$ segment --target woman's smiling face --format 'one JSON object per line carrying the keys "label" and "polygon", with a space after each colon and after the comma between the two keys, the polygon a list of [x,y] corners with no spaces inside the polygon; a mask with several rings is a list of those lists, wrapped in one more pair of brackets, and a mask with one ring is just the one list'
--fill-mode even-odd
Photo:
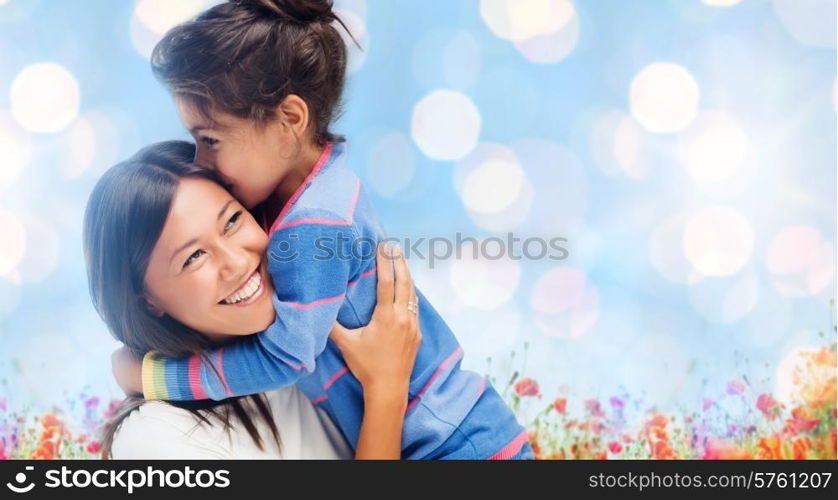
{"label": "woman's smiling face", "polygon": [[146,298],[152,311],[159,315],[166,314],[215,340],[224,340],[231,335],[247,335],[265,330],[274,321],[275,311],[272,304],[273,286],[267,271],[265,256],[268,237],[246,209],[224,189],[212,181],[196,178],[186,178],[180,181],[162,232],[151,254],[145,277]]}

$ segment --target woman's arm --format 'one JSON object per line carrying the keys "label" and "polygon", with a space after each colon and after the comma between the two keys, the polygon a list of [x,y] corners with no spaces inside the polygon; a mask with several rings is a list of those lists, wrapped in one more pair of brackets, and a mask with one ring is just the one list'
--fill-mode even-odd
{"label": "woman's arm", "polygon": [[355,459],[400,459],[402,430],[406,410],[410,377],[421,340],[418,317],[418,300],[407,265],[398,246],[392,250],[392,258],[381,245],[378,254],[378,276],[377,303],[371,321],[367,326],[357,330],[348,330],[339,325],[335,326],[330,335],[340,349],[349,369],[362,385],[364,396],[364,412]]}

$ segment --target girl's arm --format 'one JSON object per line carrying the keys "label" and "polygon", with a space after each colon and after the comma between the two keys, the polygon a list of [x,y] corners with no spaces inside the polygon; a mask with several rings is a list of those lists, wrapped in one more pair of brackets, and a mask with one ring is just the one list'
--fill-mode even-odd
{"label": "girl's arm", "polygon": [[[409,271],[399,249],[393,250],[394,258],[390,259],[381,244],[377,253],[378,280],[376,305],[369,325],[356,330],[348,330],[336,323],[329,335],[341,350],[348,367],[361,384],[364,392],[364,415],[356,451],[356,459],[400,459],[402,428],[406,410],[410,377],[421,340],[417,310],[412,314],[408,309],[408,301],[418,308],[418,301]],[[131,360],[130,354],[124,347],[114,355],[114,372],[123,390],[129,393],[141,392],[143,386],[133,381],[138,381],[141,368],[139,362]]]}
{"label": "girl's arm", "polygon": [[[380,250],[377,257],[379,273],[377,292],[377,303],[371,322],[367,326],[357,330],[348,330],[339,325],[334,326],[330,336],[341,350],[349,369],[362,385],[364,396],[364,412],[355,459],[400,459],[402,430],[407,404],[410,377],[421,340],[418,317],[417,298],[408,267],[397,246],[393,251],[393,264]],[[414,310],[410,313],[409,302]]]}
{"label": "girl's arm", "polygon": [[[292,221],[271,236],[266,257],[275,289],[274,306],[276,313],[275,321],[264,332],[243,337],[228,345],[208,350],[203,357],[167,358],[152,352],[144,356],[140,371],[131,366],[113,366],[119,385],[131,393],[140,391],[147,399],[183,400],[210,399],[219,400],[234,396],[254,394],[290,385],[314,371],[316,357],[325,349],[330,330],[335,322],[348,288],[360,279],[374,279],[376,271],[371,255],[360,257],[353,250],[354,243],[367,234],[357,234],[355,227],[335,214],[321,210],[302,212],[303,219]],[[117,356],[115,361],[125,358]]]}

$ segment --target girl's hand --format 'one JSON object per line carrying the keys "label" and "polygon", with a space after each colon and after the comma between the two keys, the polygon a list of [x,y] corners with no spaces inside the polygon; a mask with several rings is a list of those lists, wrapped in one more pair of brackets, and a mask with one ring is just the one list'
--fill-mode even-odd
{"label": "girl's hand", "polygon": [[398,246],[392,248],[392,256],[388,255],[387,246],[380,244],[377,253],[377,272],[378,276],[377,303],[370,322],[367,326],[350,331],[337,323],[329,335],[340,349],[351,372],[360,381],[367,399],[370,392],[397,396],[406,401],[410,378],[422,336],[419,327],[417,297],[407,265]]}
{"label": "girl's hand", "polygon": [[127,396],[137,396],[142,397],[143,390],[142,385],[142,360],[135,357],[127,347],[123,346],[112,353],[112,371],[118,385]]}

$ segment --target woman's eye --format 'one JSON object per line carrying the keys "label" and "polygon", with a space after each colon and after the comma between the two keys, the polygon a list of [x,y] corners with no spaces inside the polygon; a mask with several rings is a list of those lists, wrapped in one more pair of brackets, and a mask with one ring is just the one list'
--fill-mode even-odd
{"label": "woman's eye", "polygon": [[226,232],[233,228],[233,227],[239,219],[243,212],[241,211],[237,211],[237,212],[233,214],[226,224],[224,230]]}
{"label": "woman's eye", "polygon": [[188,266],[200,257],[204,252],[203,250],[197,250],[191,254],[184,263],[183,268],[185,268]]}
{"label": "woman's eye", "polygon": [[209,146],[212,146],[218,143],[218,140],[210,137],[202,137],[201,140],[203,142]]}

